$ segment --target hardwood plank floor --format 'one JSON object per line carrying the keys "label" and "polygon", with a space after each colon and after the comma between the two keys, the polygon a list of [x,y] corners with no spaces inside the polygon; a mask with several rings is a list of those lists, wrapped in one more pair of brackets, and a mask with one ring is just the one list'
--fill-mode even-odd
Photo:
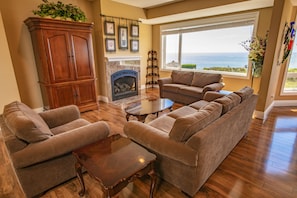
{"label": "hardwood plank floor", "polygon": [[[297,107],[274,107],[265,123],[257,119],[253,119],[248,133],[234,149],[202,187],[194,198],[214,197],[247,198],[261,197],[262,198],[297,198]],[[20,198],[24,197],[16,179],[0,133],[0,198]],[[126,122],[125,114],[123,110],[120,106],[109,103],[100,103],[99,110],[87,112],[82,114],[83,117],[92,122],[100,120],[106,121],[109,125],[112,133],[123,133],[122,127]],[[130,184],[115,197],[122,198],[131,198],[148,197],[149,191],[150,181],[149,177],[143,177]],[[77,179],[75,178],[47,192],[41,197],[46,198],[58,198],[79,197],[78,193],[80,186]],[[164,181],[158,180],[157,190],[154,197],[161,198],[182,198],[187,197],[178,189]],[[86,184],[87,192],[84,197],[93,198],[102,196],[102,193],[97,183],[86,174],[84,174]],[[154,97],[158,97],[158,89],[141,94],[147,94]],[[182,105],[175,105],[175,109]]]}

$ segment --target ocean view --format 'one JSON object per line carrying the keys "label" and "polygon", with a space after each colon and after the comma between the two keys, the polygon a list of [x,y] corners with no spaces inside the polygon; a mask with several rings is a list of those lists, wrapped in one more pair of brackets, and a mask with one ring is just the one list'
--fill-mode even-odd
{"label": "ocean view", "polygon": [[[242,68],[246,68],[248,64],[248,52],[244,53],[191,53],[183,54],[181,59],[181,64],[196,64],[196,68],[199,69],[207,68],[212,67],[229,67]],[[297,68],[297,53],[293,53],[292,55],[290,68]],[[172,61],[178,62],[177,61],[177,55],[175,54],[167,54],[166,63],[172,63]]]}

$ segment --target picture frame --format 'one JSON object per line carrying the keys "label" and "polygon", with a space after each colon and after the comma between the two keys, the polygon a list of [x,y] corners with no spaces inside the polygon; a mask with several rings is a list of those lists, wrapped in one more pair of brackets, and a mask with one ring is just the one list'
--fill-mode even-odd
{"label": "picture frame", "polygon": [[131,24],[131,32],[130,30],[131,34],[131,37],[139,37],[139,25]]}
{"label": "picture frame", "polygon": [[116,50],[116,42],[114,38],[106,38],[105,40],[105,44],[106,52],[115,52]]}
{"label": "picture frame", "polygon": [[133,52],[138,52],[139,50],[139,40],[131,39],[130,42],[130,51]]}
{"label": "picture frame", "polygon": [[118,31],[118,39],[119,49],[128,49],[128,28],[125,26],[119,26]]}
{"label": "picture frame", "polygon": [[112,21],[104,21],[104,31],[105,35],[113,35],[114,37],[115,33],[115,23]]}

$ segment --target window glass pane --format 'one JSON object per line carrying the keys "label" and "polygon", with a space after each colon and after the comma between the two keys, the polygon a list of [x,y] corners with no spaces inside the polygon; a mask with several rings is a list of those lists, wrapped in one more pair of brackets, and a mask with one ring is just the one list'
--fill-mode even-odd
{"label": "window glass pane", "polygon": [[169,35],[163,36],[163,42],[165,46],[165,59],[164,57],[166,68],[178,68],[180,64],[179,63],[179,34],[173,34]]}
{"label": "window glass pane", "polygon": [[294,45],[291,56],[290,61],[287,72],[286,77],[284,88],[283,92],[286,93],[297,93],[297,48],[297,39],[295,39],[294,44]]}
{"label": "window glass pane", "polygon": [[253,30],[253,26],[249,25],[249,26],[232,27],[232,28],[215,29],[204,31],[185,33],[182,34],[182,44],[181,63],[183,68],[187,68],[192,66],[199,70],[211,70],[227,72],[238,72],[245,76],[247,72],[248,62],[248,52],[239,44],[242,42],[251,38]]}
{"label": "window glass pane", "polygon": [[160,27],[162,38],[162,69],[180,69],[185,70],[189,69],[194,70],[210,70],[217,73],[247,77],[250,71],[251,63],[248,57],[248,51],[242,46],[243,42],[250,40],[254,35],[254,27],[258,17],[258,13],[256,12],[212,18],[210,19],[201,19],[194,21],[189,21],[164,25]]}

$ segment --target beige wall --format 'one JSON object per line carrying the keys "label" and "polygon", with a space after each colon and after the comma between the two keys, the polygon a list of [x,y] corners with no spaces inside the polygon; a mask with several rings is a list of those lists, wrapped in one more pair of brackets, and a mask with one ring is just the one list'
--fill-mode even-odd
{"label": "beige wall", "polygon": [[5,105],[16,100],[20,101],[20,98],[18,89],[16,81],[12,63],[10,54],[4,29],[1,12],[0,13],[0,41],[1,45],[0,52],[0,61],[1,59],[0,66],[1,69],[0,74],[0,90],[1,94],[0,101],[0,115],[3,111],[4,104]]}
{"label": "beige wall", "polygon": [[[43,1],[33,0],[9,0],[9,1],[0,1],[0,9],[2,13],[4,28],[7,36],[7,40],[10,52],[21,101],[33,108],[41,108],[43,105],[42,98],[38,82],[38,77],[35,65],[34,55],[29,31],[23,22],[26,18],[34,16],[32,12]],[[100,95],[106,95],[105,84],[105,78],[104,62],[105,50],[104,46],[101,19],[100,14],[123,17],[132,19],[145,18],[144,10],[135,7],[127,6],[107,0],[63,0],[63,3],[71,3],[80,7],[87,14],[87,22],[94,22],[94,32],[93,37],[95,64],[95,68],[97,76],[97,93]],[[141,64],[145,69],[147,51],[151,49],[151,26],[149,25],[140,24],[140,50],[137,54],[142,56]],[[118,49],[115,55],[131,55],[131,51],[120,51]],[[144,75],[142,71],[141,80],[142,84],[144,84]]]}
{"label": "beige wall", "polygon": [[[39,108],[43,106],[42,99],[38,82],[37,70],[36,70],[33,50],[31,42],[30,34],[26,26],[23,22],[26,18],[33,16],[32,10],[36,9],[37,7],[43,1],[31,0],[25,0],[21,1],[17,0],[11,0],[7,1],[0,1],[0,8],[2,15],[4,26],[10,51],[15,74],[20,94],[21,101],[33,108]],[[63,0],[64,3],[71,3],[80,6],[86,13],[89,20],[92,20],[92,15],[88,14],[90,13],[91,5],[90,1],[82,0]]]}

